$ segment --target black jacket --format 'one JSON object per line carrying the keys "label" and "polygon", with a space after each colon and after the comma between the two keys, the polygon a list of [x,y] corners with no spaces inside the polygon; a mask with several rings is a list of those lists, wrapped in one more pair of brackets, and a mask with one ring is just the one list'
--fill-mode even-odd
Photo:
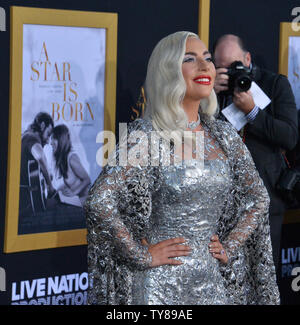
{"label": "black jacket", "polygon": [[271,99],[271,103],[264,109],[259,111],[253,122],[249,123],[245,126],[245,143],[249,150],[252,156],[258,171],[267,189],[271,199],[270,208],[270,218],[273,215],[283,214],[285,209],[284,203],[279,193],[276,189],[276,184],[282,171],[285,167],[285,162],[281,152],[283,150],[291,150],[296,146],[298,139],[298,128],[297,111],[294,96],[289,81],[285,76],[261,69],[254,65],[253,70],[254,80],[265,93]]}

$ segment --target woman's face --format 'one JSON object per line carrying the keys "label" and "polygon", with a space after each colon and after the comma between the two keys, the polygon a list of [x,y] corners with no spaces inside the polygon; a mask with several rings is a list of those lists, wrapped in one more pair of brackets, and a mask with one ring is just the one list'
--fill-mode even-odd
{"label": "woman's face", "polygon": [[47,127],[43,121],[41,124],[41,138],[43,146],[46,146],[44,145],[49,144],[49,140],[53,129],[52,125],[50,123]]}
{"label": "woman's face", "polygon": [[213,88],[216,75],[215,67],[212,61],[212,58],[205,45],[202,41],[196,38],[189,37],[186,42],[186,48],[185,55],[183,60],[182,69],[183,76],[185,80],[186,84],[186,90],[185,99],[193,100],[198,101],[209,96]]}
{"label": "woman's face", "polygon": [[56,152],[58,145],[58,140],[56,139],[52,136],[51,139],[51,144],[53,152],[54,154]]}

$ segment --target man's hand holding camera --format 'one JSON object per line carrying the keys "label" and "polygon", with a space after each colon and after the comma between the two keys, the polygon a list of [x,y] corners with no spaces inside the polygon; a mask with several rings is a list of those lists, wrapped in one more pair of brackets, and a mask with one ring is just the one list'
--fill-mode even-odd
{"label": "man's hand holding camera", "polygon": [[[232,99],[235,106],[246,114],[250,113],[255,106],[255,102],[254,101],[251,93],[250,90],[244,91],[238,90],[238,88],[235,88],[233,92],[233,99]],[[228,84],[229,82],[228,68],[217,68],[216,70],[217,74],[216,76],[214,89],[216,93],[217,94],[221,92],[225,92],[229,90]]]}
{"label": "man's hand holding camera", "polygon": [[216,93],[217,94],[223,91],[227,91],[228,89],[228,83],[229,77],[227,73],[228,69],[226,68],[217,68],[216,71],[216,77],[215,82],[214,89]]}
{"label": "man's hand holding camera", "polygon": [[233,102],[237,108],[238,108],[246,114],[250,113],[255,106],[255,104],[251,93],[249,89],[247,92],[241,92],[234,90]]}

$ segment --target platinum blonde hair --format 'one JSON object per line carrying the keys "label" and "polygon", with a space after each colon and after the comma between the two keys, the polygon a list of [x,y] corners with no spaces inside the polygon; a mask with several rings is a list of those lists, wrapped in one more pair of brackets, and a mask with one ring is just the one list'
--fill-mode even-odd
{"label": "platinum blonde hair", "polygon": [[[188,118],[182,106],[182,102],[184,98],[186,90],[186,84],[182,72],[182,63],[184,58],[186,47],[186,42],[189,37],[197,38],[199,39],[198,35],[190,32],[181,31],[172,34],[162,39],[156,46],[153,51],[149,60],[145,85],[146,104],[144,118],[151,119],[154,127],[158,131],[162,130],[168,133],[175,131],[185,131],[188,122]],[[199,109],[210,119],[214,119],[214,115],[217,110],[217,98],[213,89],[210,96],[201,100]]]}

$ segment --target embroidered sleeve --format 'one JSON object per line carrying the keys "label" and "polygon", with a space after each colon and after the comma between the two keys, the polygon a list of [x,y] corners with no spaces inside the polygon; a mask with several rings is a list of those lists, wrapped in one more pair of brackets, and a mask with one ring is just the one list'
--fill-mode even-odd
{"label": "embroidered sleeve", "polygon": [[246,241],[258,226],[259,224],[264,222],[268,215],[270,199],[266,189],[257,171],[250,153],[234,129],[228,126],[227,133],[228,131],[228,144],[230,147],[230,151],[234,158],[235,163],[233,167],[234,179],[234,191],[238,191],[240,193],[234,198],[240,202],[235,202],[238,208],[237,212],[240,217],[237,223],[231,230],[223,243],[229,258],[233,257],[241,246],[245,244]]}
{"label": "embroidered sleeve", "polygon": [[[103,284],[107,279],[101,280],[101,276],[105,277],[110,273],[109,268],[118,267],[109,265],[112,260],[112,265],[124,265],[130,269],[142,270],[150,267],[152,259],[147,247],[140,243],[147,230],[148,219],[151,212],[151,197],[152,185],[156,180],[153,168],[147,162],[147,134],[140,129],[138,123],[134,123],[129,132],[138,131],[137,141],[128,142],[125,146],[118,145],[116,149],[91,189],[85,205],[87,228],[88,254],[88,264],[89,276],[94,288],[90,293],[90,303],[97,301],[93,295],[101,296],[101,290],[105,291]],[[119,162],[122,151],[126,151],[130,163],[120,166]]]}

